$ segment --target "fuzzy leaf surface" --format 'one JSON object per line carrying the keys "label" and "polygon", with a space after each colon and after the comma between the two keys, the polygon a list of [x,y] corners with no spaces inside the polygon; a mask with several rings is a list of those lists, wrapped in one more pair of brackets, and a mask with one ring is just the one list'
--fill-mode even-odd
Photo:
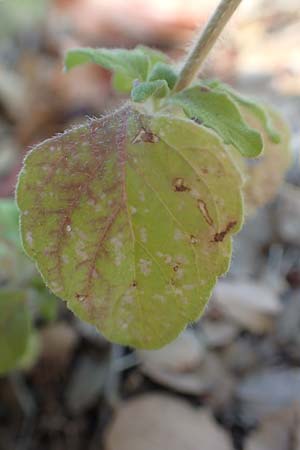
{"label": "fuzzy leaf surface", "polygon": [[168,85],[166,80],[157,80],[155,81],[149,81],[141,83],[132,89],[131,93],[131,97],[134,102],[143,102],[147,100],[151,96],[159,98],[167,95],[169,91]]}
{"label": "fuzzy leaf surface", "polygon": [[166,80],[167,83],[169,88],[172,89],[175,85],[178,77],[177,74],[172,66],[164,63],[158,62],[153,68],[149,76],[149,81],[164,80]]}
{"label": "fuzzy leaf surface", "polygon": [[139,45],[135,48],[137,49],[143,53],[148,57],[149,61],[150,68],[154,67],[157,63],[162,63],[166,64],[170,61],[168,56],[164,53],[156,49],[152,48],[143,45]]}
{"label": "fuzzy leaf surface", "polygon": [[243,218],[243,207],[241,193],[241,177],[223,143],[213,132],[187,119],[161,115],[149,116],[136,110],[129,104],[112,115],[97,119],[38,145],[28,155],[19,179],[17,199],[21,214],[21,230],[24,247],[28,255],[34,259],[48,286],[54,293],[68,302],[68,306],[81,318],[97,326],[106,337],[115,342],[140,348],[159,348],[173,340],[188,323],[197,320],[203,311],[217,278],[228,269],[231,253],[231,236],[240,229]]}
{"label": "fuzzy leaf surface", "polygon": [[242,156],[247,157],[253,157],[257,156],[262,152],[263,146],[263,142],[259,133],[255,130],[249,127],[242,117],[235,103],[225,93],[212,91],[211,89],[201,86],[195,86],[179,93],[170,98],[170,102],[176,105],[181,106],[188,117],[214,130],[223,140],[225,144],[230,144],[239,150]]}
{"label": "fuzzy leaf surface", "polygon": [[134,49],[111,49],[101,48],[97,49],[89,48],[78,48],[69,50],[66,55],[65,60],[65,69],[69,70],[77,66],[87,63],[94,63],[114,73],[113,81],[113,85],[115,89],[121,92],[130,92],[133,81],[138,80],[142,82],[147,80],[148,74],[151,70],[153,66],[159,62],[166,62],[167,58],[163,53],[143,46],[138,46]]}
{"label": "fuzzy leaf surface", "polygon": [[0,294],[0,374],[5,373],[15,368],[22,357],[26,350],[30,334],[30,319],[27,305],[25,295],[23,290],[11,290],[1,289]]}
{"label": "fuzzy leaf surface", "polygon": [[266,106],[256,101],[246,97],[240,94],[229,86],[222,83],[216,81],[212,81],[212,86],[215,91],[227,94],[236,102],[238,106],[242,106],[244,110],[248,110],[250,114],[256,117],[260,123],[260,126],[262,126],[268,135],[271,141],[275,143],[280,143],[280,134],[276,129],[274,123],[272,119],[272,114]]}

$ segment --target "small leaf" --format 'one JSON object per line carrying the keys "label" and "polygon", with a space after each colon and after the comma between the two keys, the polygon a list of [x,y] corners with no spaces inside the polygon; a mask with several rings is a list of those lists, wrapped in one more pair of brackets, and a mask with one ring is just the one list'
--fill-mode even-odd
{"label": "small leaf", "polygon": [[157,98],[161,98],[167,95],[169,91],[168,85],[165,80],[158,80],[145,82],[139,84],[133,88],[131,93],[131,97],[134,102],[145,102],[148,98],[152,96]]}
{"label": "small leaf", "polygon": [[1,238],[12,242],[20,248],[19,225],[19,214],[17,206],[13,199],[0,199],[0,234]]}
{"label": "small leaf", "polygon": [[167,64],[169,61],[169,57],[168,59],[167,55],[160,51],[143,45],[138,45],[135,49],[139,50],[146,55],[149,59],[150,64],[150,68],[152,68],[155,64],[159,63],[163,63]]}
{"label": "small leaf", "polygon": [[26,301],[24,290],[11,290],[1,289],[0,294],[0,374],[5,373],[15,368],[27,349],[27,346],[30,335],[30,320],[28,308]]}
{"label": "small leaf", "polygon": [[149,70],[150,62],[149,58],[142,50],[137,48],[132,50],[122,49],[103,49],[81,48],[68,50],[65,60],[65,67],[67,71],[79,65],[90,62],[96,63],[104,68],[112,71],[118,74],[119,85],[120,84],[123,76],[124,83],[128,84],[130,79],[132,83],[135,80],[145,81]]}
{"label": "small leaf", "polygon": [[33,265],[24,254],[21,242],[19,230],[19,212],[16,203],[13,199],[0,199],[0,285],[5,283],[6,286],[9,283],[15,286],[21,283],[22,285],[29,278],[31,278],[35,270]]}
{"label": "small leaf", "polygon": [[44,289],[44,292],[38,293],[40,294],[38,298],[39,304],[38,303],[39,311],[39,315],[44,321],[49,322],[55,321],[57,319],[59,308],[59,299],[51,293],[48,290]]}
{"label": "small leaf", "polygon": [[30,334],[28,341],[27,339],[27,344],[26,349],[22,356],[18,361],[16,368],[18,370],[26,371],[30,371],[34,367],[38,360],[42,350],[41,345],[41,341],[39,333],[36,331],[32,331]]}
{"label": "small leaf", "polygon": [[159,115],[150,116],[136,111],[130,104],[113,114],[88,123],[38,145],[28,154],[18,182],[17,199],[21,214],[21,230],[24,247],[29,256],[34,259],[47,284],[54,293],[67,301],[70,308],[81,318],[97,326],[108,339],[121,344],[144,348],[158,348],[173,340],[188,323],[197,319],[204,309],[217,278],[228,269],[231,253],[231,236],[240,229],[243,219],[243,207],[241,193],[241,178],[233,163],[232,157],[215,133],[186,119]]}
{"label": "small leaf", "polygon": [[170,65],[162,63],[157,63],[153,68],[149,76],[149,81],[162,80],[166,80],[167,83],[169,88],[171,89],[175,86],[177,79],[177,75],[175,71]]}
{"label": "small leaf", "polygon": [[134,49],[109,49],[101,48],[99,49],[85,48],[72,49],[67,52],[65,59],[65,69],[69,70],[79,65],[92,62],[97,64],[110,71],[114,72],[113,83],[114,88],[121,92],[127,93],[131,90],[133,81],[138,80],[142,82],[147,80],[148,74],[154,65],[159,62],[164,62],[168,59],[163,53],[143,46],[139,46]]}
{"label": "small leaf", "polygon": [[263,143],[260,134],[245,123],[238,109],[235,104],[226,94],[212,91],[208,87],[195,86],[179,93],[170,98],[169,102],[182,107],[187,116],[199,123],[203,123],[203,125],[213,129],[223,140],[225,144],[230,144],[237,148],[242,155],[246,157],[254,157],[259,155],[263,148]]}
{"label": "small leaf", "polygon": [[218,82],[215,86],[217,92],[222,92],[227,94],[235,101],[240,105],[244,107],[249,110],[249,112],[256,116],[259,121],[268,134],[271,140],[275,143],[280,143],[280,136],[274,127],[274,124],[266,106],[261,105],[260,103],[252,100],[246,97],[241,95],[230,87],[226,85]]}
{"label": "small leaf", "polygon": [[131,77],[119,72],[117,72],[113,74],[112,81],[112,86],[114,90],[120,93],[128,94],[132,89],[133,81]]}

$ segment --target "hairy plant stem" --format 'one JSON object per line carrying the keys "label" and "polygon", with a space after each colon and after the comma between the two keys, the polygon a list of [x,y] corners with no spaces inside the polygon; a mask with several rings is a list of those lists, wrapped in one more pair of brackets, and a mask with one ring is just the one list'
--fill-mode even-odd
{"label": "hairy plant stem", "polygon": [[219,5],[201,33],[195,44],[191,49],[183,66],[180,72],[179,77],[174,89],[175,92],[181,91],[190,85],[193,80],[198,74],[200,67],[217,40],[227,23],[241,2],[243,0],[221,0]]}

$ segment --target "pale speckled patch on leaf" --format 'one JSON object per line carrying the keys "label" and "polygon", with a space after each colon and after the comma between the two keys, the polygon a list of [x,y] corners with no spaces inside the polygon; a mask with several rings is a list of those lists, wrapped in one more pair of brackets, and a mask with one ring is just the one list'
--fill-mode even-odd
{"label": "pale speckled patch on leaf", "polygon": [[173,340],[188,323],[197,319],[203,311],[218,276],[227,270],[231,252],[231,235],[240,229],[243,215],[240,176],[224,146],[214,133],[186,119],[158,115],[147,116],[137,112],[129,105],[109,116],[91,121],[86,125],[69,131],[58,137],[48,140],[34,148],[27,157],[18,182],[17,199],[21,214],[21,230],[25,250],[36,262],[47,284],[54,293],[67,301],[69,306],[79,317],[96,325],[108,339],[122,344],[143,348],[158,348]]}

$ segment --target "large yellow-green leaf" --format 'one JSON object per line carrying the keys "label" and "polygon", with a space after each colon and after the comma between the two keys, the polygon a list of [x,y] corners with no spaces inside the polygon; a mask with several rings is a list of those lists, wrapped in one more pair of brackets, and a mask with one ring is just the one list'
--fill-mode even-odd
{"label": "large yellow-green leaf", "polygon": [[27,349],[28,340],[30,335],[30,320],[28,306],[27,307],[24,291],[20,290],[15,290],[1,289],[0,292],[0,374],[5,373],[15,368]]}
{"label": "large yellow-green leaf", "polygon": [[213,132],[187,119],[161,115],[150,116],[139,112],[128,105],[112,115],[91,121],[86,125],[68,131],[62,135],[44,142],[34,148],[27,157],[18,182],[17,199],[21,214],[21,231],[25,250],[36,262],[49,288],[56,294],[67,301],[69,306],[79,317],[96,325],[108,339],[122,344],[143,348],[158,348],[173,340],[188,323],[197,319],[203,311],[217,278],[228,269],[231,251],[231,235],[239,230],[243,215],[240,175],[221,141]]}

